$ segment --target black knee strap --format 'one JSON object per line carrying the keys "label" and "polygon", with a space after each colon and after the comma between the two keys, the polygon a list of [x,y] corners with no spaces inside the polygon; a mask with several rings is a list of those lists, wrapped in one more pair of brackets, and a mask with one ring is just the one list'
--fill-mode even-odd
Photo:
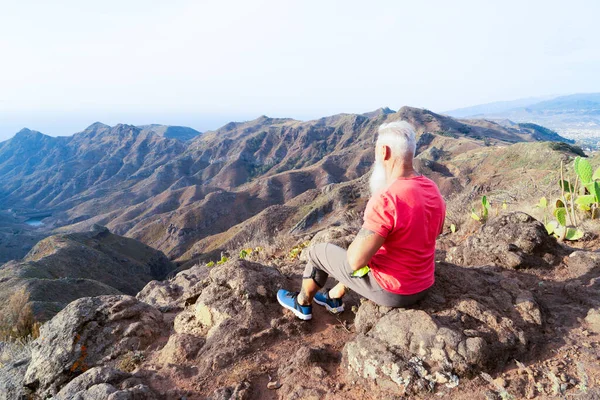
{"label": "black knee strap", "polygon": [[323,288],[328,278],[328,274],[325,272],[321,270],[314,267],[313,266],[310,276],[303,276],[303,279],[313,279],[317,286],[321,288]]}

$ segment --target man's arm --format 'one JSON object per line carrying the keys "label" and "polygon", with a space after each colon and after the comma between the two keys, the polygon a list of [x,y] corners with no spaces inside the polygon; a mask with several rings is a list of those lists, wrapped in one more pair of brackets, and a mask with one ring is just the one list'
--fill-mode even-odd
{"label": "man's arm", "polygon": [[373,256],[385,242],[385,238],[374,232],[364,228],[362,228],[359,232],[354,240],[349,247],[347,253],[347,259],[352,270],[357,270],[367,265]]}

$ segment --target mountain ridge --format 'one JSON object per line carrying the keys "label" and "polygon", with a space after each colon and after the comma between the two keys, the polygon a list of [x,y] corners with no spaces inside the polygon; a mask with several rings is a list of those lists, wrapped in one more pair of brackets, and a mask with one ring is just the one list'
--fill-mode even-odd
{"label": "mountain ridge", "polygon": [[513,107],[494,109],[482,105],[447,111],[445,114],[460,118],[481,118],[495,120],[509,120],[519,123],[534,123],[549,128],[570,139],[575,140],[590,149],[600,149],[600,93],[579,93],[569,95],[559,96],[536,102],[529,102],[518,107]]}
{"label": "mountain ridge", "polygon": [[[177,258],[188,252],[196,241],[225,231],[271,206],[282,205],[305,191],[360,178],[370,170],[373,160],[372,147],[379,126],[385,122],[404,120],[414,125],[425,157],[432,157],[421,167],[431,172],[445,193],[449,195],[463,186],[439,158],[440,150],[452,154],[470,149],[544,140],[566,140],[533,127],[503,126],[494,122],[475,120],[458,120],[423,109],[405,106],[396,111],[384,107],[366,114],[339,114],[308,121],[262,116],[250,121],[229,123],[214,131],[207,131],[186,141],[166,137],[147,127],[119,124],[113,127],[97,122],[71,137],[43,138],[43,148],[22,144],[18,157],[7,158],[14,141],[3,142],[0,146],[0,209],[16,208],[23,210],[52,211],[44,229],[88,230],[95,223],[107,226],[117,234],[130,236],[163,251],[170,257]],[[234,212],[224,214],[219,211],[223,203],[236,205]]]}

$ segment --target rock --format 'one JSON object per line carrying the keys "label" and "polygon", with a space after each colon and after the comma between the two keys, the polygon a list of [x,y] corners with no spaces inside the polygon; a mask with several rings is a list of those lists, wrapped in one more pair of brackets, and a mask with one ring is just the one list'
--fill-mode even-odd
{"label": "rock", "polygon": [[321,399],[330,389],[324,384],[322,379],[326,374],[322,367],[326,363],[340,359],[340,353],[331,351],[324,347],[317,347],[301,346],[278,370],[279,381],[282,385],[279,394],[280,398],[289,399]]}
{"label": "rock", "polygon": [[161,334],[166,327],[160,312],[152,307],[129,296],[100,296],[89,298],[82,298],[71,303],[51,320],[42,326],[39,338],[33,342],[32,358],[25,376],[24,384],[39,396],[52,395],[56,394],[62,386],[93,367],[106,365],[112,361],[132,351],[141,351],[153,343]]}
{"label": "rock", "polygon": [[600,268],[600,252],[582,251],[576,251],[572,253],[566,258],[566,262],[568,266],[568,271],[571,276],[575,277],[579,277],[589,273],[596,268]]}
{"label": "rock", "polygon": [[88,370],[75,378],[62,388],[56,396],[56,400],[68,400],[73,398],[75,394],[85,392],[93,386],[103,383],[116,384],[130,377],[130,374],[110,367],[95,367]]}
{"label": "rock", "polygon": [[378,396],[384,398],[396,393],[410,395],[423,390],[429,390],[439,383],[439,373],[447,374],[448,380],[456,381],[460,377],[470,377],[478,371],[500,368],[509,360],[526,352],[536,339],[543,316],[532,293],[527,290],[525,284],[505,276],[489,268],[464,268],[440,262],[436,269],[436,283],[428,296],[419,304],[407,309],[392,309],[380,307],[370,302],[363,303],[359,309],[356,318],[357,336],[344,347],[343,362],[350,380],[357,380],[372,388]]}
{"label": "rock", "polygon": [[476,233],[469,237],[461,244],[448,250],[446,257],[447,262],[465,266],[478,266],[490,264],[495,264],[507,268],[541,268],[548,267],[558,264],[566,253],[554,237],[548,235],[544,225],[527,214],[520,212],[513,212],[490,220],[479,229]]}
{"label": "rock", "polygon": [[173,333],[164,348],[161,351],[159,360],[165,364],[179,364],[194,358],[205,342],[204,338],[195,336],[194,335]]}
{"label": "rock", "polygon": [[250,398],[252,393],[250,384],[248,382],[244,381],[233,387],[228,387],[217,389],[213,394],[208,400],[245,400]]}
{"label": "rock", "polygon": [[106,383],[102,383],[93,386],[88,389],[80,391],[69,397],[64,398],[66,399],[79,400],[91,400],[108,399],[112,397],[111,395],[118,391],[114,386]]}
{"label": "rock", "polygon": [[276,390],[280,388],[281,388],[282,384],[277,381],[272,381],[267,384],[267,388],[270,390]]}
{"label": "rock", "polygon": [[[0,342],[0,400],[24,400],[28,398],[28,393],[26,389],[23,385],[23,377],[31,360],[26,347],[22,347],[11,343]],[[7,353],[18,353],[12,355],[13,360],[8,359]],[[8,349],[9,346],[19,346],[15,349]]]}
{"label": "rock", "polygon": [[147,400],[155,400],[156,396],[148,386],[144,385],[138,385],[132,388],[121,390],[119,390],[112,385],[105,383],[101,383],[93,386],[86,390],[83,390],[75,394],[71,397],[67,397],[64,399],[75,400],[136,400],[140,399]]}
{"label": "rock", "polygon": [[355,319],[354,324],[357,332],[365,333],[369,331],[379,320],[382,316],[394,309],[390,307],[385,307],[379,306],[374,303],[369,301],[365,301],[358,310]]}
{"label": "rock", "polygon": [[153,391],[149,387],[145,385],[137,385],[137,386],[123,390],[119,390],[111,394],[106,400],[136,400],[140,399],[147,400],[156,400],[157,398]]}
{"label": "rock", "polygon": [[209,274],[209,268],[203,266],[195,266],[187,270],[182,271],[173,278],[165,281],[151,281],[136,296],[139,300],[156,307],[185,307],[186,304],[193,304],[205,286],[204,282]]}
{"label": "rock", "polygon": [[[225,368],[251,347],[251,343],[275,332],[271,325],[269,316],[275,318],[281,316],[282,310],[276,302],[276,291],[284,285],[285,279],[276,269],[244,260],[234,260],[211,268],[206,284],[195,304],[179,314],[175,319],[174,328],[177,333],[203,337],[204,342],[195,358],[200,373],[206,373],[214,369]],[[180,347],[181,354],[191,351],[195,353],[200,341],[188,347]]]}
{"label": "rock", "polygon": [[593,308],[588,311],[586,318],[585,316],[585,321],[588,325],[588,330],[592,331],[596,333],[600,333],[600,308]]}

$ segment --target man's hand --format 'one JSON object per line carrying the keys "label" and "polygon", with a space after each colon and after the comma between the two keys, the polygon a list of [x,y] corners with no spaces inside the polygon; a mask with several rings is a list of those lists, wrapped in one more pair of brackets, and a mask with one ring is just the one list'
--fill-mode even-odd
{"label": "man's hand", "polygon": [[367,265],[373,256],[385,242],[385,238],[374,232],[363,228],[359,232],[354,240],[349,247],[347,253],[347,259],[352,270],[357,270]]}

